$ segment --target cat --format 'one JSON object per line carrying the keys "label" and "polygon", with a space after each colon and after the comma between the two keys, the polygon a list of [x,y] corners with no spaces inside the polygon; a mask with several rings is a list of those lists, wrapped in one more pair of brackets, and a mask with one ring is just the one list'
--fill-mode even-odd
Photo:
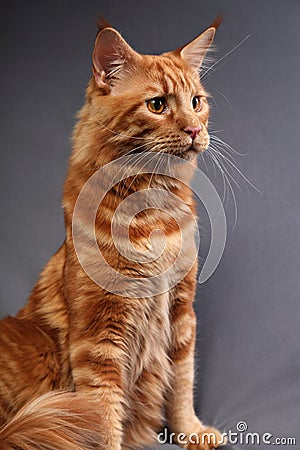
{"label": "cat", "polygon": [[[138,213],[130,224],[130,239],[135,249],[150,250],[149,237],[152,231],[158,229],[164,232],[166,244],[163,259],[145,264],[127,259],[114,244],[110,233],[113,213],[128,196],[156,186],[180,198],[195,215],[196,207],[191,190],[186,184],[161,174],[139,173],[115,183],[103,197],[92,225],[86,220],[92,200],[98,196],[98,185],[107,186],[117,173],[104,172],[88,191],[75,227],[73,221],[78,198],[83,188],[98,170],[131,153],[142,166],[142,156],[148,152],[175,156],[195,166],[197,158],[209,145],[208,123],[209,109],[206,92],[200,81],[199,73],[220,21],[216,20],[209,28],[185,46],[160,56],[142,55],[133,50],[115,29],[107,25],[100,27],[93,51],[93,76],[87,87],[85,103],[79,113],[73,136],[73,150],[64,187],[63,202],[66,232],[65,241],[43,270],[27,303],[15,317],[5,317],[0,323],[0,446],[2,450],[22,449],[69,450],[106,449],[110,450],[133,449],[157,443],[157,434],[166,422],[178,445],[191,449],[205,450],[222,445],[222,436],[216,429],[204,426],[196,416],[193,407],[194,354],[196,317],[193,309],[197,264],[193,264],[182,280],[166,291],[144,294],[143,284],[135,284],[136,274],[146,283],[148,278],[164,272],[165,265],[173,263],[173,251],[180,241],[180,233],[186,233],[193,249],[193,227],[188,218],[178,226],[168,213],[152,207]],[[96,242],[109,265],[132,282],[113,285],[116,291],[103,288],[88,276],[75,249],[74,236],[76,226],[84,244],[82,248],[90,269],[96,264],[89,247],[91,237],[95,236]],[[182,442],[182,434],[197,436],[198,442]],[[122,222],[116,224],[121,236]],[[207,433],[216,438],[210,440]]]}

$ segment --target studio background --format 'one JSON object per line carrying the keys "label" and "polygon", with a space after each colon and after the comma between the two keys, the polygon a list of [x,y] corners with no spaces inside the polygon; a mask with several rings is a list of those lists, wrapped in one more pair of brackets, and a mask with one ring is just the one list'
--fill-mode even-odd
{"label": "studio background", "polygon": [[[159,53],[177,48],[192,39],[210,24],[219,13],[224,13],[225,19],[217,34],[218,60],[250,35],[242,45],[217,64],[205,84],[212,96],[212,127],[219,137],[245,156],[236,156],[237,167],[260,190],[261,195],[237,173],[232,172],[241,189],[232,183],[236,196],[238,219],[234,228],[234,205],[232,197],[227,201],[228,235],[224,256],[217,270],[208,282],[198,287],[195,307],[198,318],[197,364],[195,406],[202,420],[226,431],[242,420],[247,422],[249,431],[296,438],[300,447],[300,326],[299,294],[300,290],[300,192],[299,181],[300,163],[299,144],[300,2],[296,0],[282,1],[194,0],[176,1],[74,1],[22,2],[13,0],[3,6],[0,19],[1,88],[0,161],[1,165],[0,192],[1,217],[0,288],[0,315],[15,314],[24,303],[42,268],[64,240],[63,212],[61,206],[62,188],[71,147],[69,140],[77,111],[83,102],[85,87],[91,75],[91,52],[96,31],[95,20],[100,13],[112,23],[136,50],[146,53]],[[222,177],[208,167],[208,175],[222,192]],[[253,445],[238,445],[234,448],[259,448]]]}

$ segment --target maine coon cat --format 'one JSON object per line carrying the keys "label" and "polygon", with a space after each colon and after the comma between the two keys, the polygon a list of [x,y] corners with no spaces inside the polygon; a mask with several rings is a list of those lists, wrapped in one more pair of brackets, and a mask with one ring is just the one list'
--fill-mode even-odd
{"label": "maine coon cat", "polygon": [[[209,143],[208,125],[209,111],[206,92],[200,82],[199,72],[218,25],[218,21],[184,47],[158,56],[142,55],[135,52],[113,28],[106,26],[99,30],[93,53],[93,76],[87,88],[85,103],[79,114],[73,137],[73,150],[65,183],[63,200],[66,232],[66,240],[44,269],[27,303],[15,318],[8,317],[0,321],[0,446],[2,450],[22,449],[69,450],[106,449],[110,450],[133,449],[156,443],[156,434],[166,422],[172,433],[197,434],[200,442],[184,444],[189,449],[207,450],[222,443],[218,430],[204,426],[195,415],[193,404],[194,353],[196,320],[193,308],[197,267],[196,263],[177,285],[154,296],[129,295],[137,274],[145,279],[165,271],[165,264],[171,263],[183,229],[189,236],[193,247],[193,231],[190,221],[181,210],[181,230],[165,211],[149,208],[139,213],[130,224],[130,238],[132,245],[145,251],[149,249],[149,237],[152,231],[159,229],[165,234],[166,244],[163,260],[145,264],[129,260],[115,246],[110,233],[113,214],[127,196],[153,186],[175,194],[195,213],[196,208],[191,189],[169,177],[144,173],[129,177],[111,188],[100,204],[93,227],[82,219],[78,226],[87,243],[94,232],[97,243],[109,265],[132,280],[130,288],[119,286],[117,294],[104,289],[91,279],[81,265],[74,247],[72,221],[76,201],[84,185],[98,169],[124,155],[135,154],[142,162],[143,152],[175,155],[196,165],[197,155],[205,150]],[[218,441],[203,438],[206,433],[212,433]],[[90,199],[98,195],[96,190],[90,192]],[[118,223],[118,231],[122,236],[122,223]],[[88,262],[92,268],[94,263],[92,257]],[[99,183],[105,184],[106,179],[98,179]],[[84,206],[89,210],[89,198]]]}

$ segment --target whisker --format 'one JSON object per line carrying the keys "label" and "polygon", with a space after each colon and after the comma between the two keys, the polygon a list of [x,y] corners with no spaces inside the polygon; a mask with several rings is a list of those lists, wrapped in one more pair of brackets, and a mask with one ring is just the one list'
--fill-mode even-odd
{"label": "whisker", "polygon": [[224,162],[227,162],[229,166],[230,166],[241,176],[244,181],[256,191],[260,194],[262,195],[262,192],[249,180],[233,162],[229,157],[221,153],[218,148],[214,148],[215,153],[216,152],[223,158]]}
{"label": "whisker", "polygon": [[227,103],[233,112],[234,110],[234,109],[232,105],[226,96],[222,92],[215,88],[214,88],[210,90],[215,91],[218,93],[218,94],[222,96]]}
{"label": "whisker", "polygon": [[[213,140],[213,139],[211,140],[210,141],[210,146],[215,148],[217,151],[221,150],[222,149],[228,157],[229,158],[233,161],[235,161],[235,159],[233,155],[225,148],[222,147],[220,143]],[[223,156],[223,155],[220,151],[221,155]]]}
{"label": "whisker", "polygon": [[224,176],[223,170],[220,170],[221,168],[217,166],[217,165],[214,160],[214,155],[212,155],[210,151],[212,149],[208,148],[206,152],[212,163],[215,177],[216,175],[216,165],[219,170],[222,176],[223,186],[223,190],[222,203],[225,205],[229,199],[229,197],[227,194],[228,191],[227,190],[226,180]]}
{"label": "whisker", "polygon": [[[224,170],[224,166],[221,165],[220,161],[215,153],[208,153],[208,154],[212,159],[216,165],[219,169],[226,181],[229,189],[231,193],[234,205],[234,212],[235,210],[233,229],[234,229],[237,223],[237,203],[234,191],[229,179],[228,174],[232,180],[237,184],[236,182],[228,172],[229,171]],[[209,149],[212,150],[212,148]]]}
{"label": "whisker", "polygon": [[[225,147],[230,151],[235,154],[239,156],[247,156],[248,153],[241,153],[236,150],[231,146],[220,138],[219,137],[212,134],[210,134],[210,138],[216,141]],[[219,131],[213,131],[213,133],[217,133]]]}
{"label": "whisker", "polygon": [[106,124],[101,123],[97,118],[95,119],[98,124],[99,125],[109,131],[115,135],[132,139],[142,140],[146,140],[149,141],[150,139],[151,138],[143,137],[139,137],[127,135],[126,134],[115,131],[105,125]]}
{"label": "whisker", "polygon": [[[128,186],[125,185],[125,182],[124,184],[124,188],[127,187],[127,189],[122,191],[121,190],[121,195],[126,195],[132,185],[137,178],[142,172],[142,170],[145,166],[146,163],[153,160],[157,154],[156,152],[153,152],[153,156],[150,157],[150,161],[146,159],[145,164],[142,165],[137,173],[136,173]],[[137,160],[139,163],[142,162],[145,157],[149,156],[147,151],[147,153],[142,154]],[[155,149],[155,146],[152,148]]]}
{"label": "whisker", "polygon": [[209,68],[205,70],[203,74],[201,76],[201,80],[204,79],[207,74],[211,73],[213,68],[227,57],[240,47],[245,41],[249,39],[251,35],[249,34],[244,38],[234,47],[219,59],[212,64]]}
{"label": "whisker", "polygon": [[206,169],[206,171],[208,171],[207,162],[206,164],[205,157],[205,153],[201,153],[200,156],[203,163]]}
{"label": "whisker", "polygon": [[[228,159],[226,160],[230,161],[226,156],[222,154],[216,149],[211,145],[211,150],[218,160],[223,169],[231,179],[240,191],[242,191],[241,187],[238,182],[234,179],[233,175],[230,173],[228,169],[222,162],[224,163],[224,159]],[[220,158],[224,158],[222,159]]]}
{"label": "whisker", "polygon": [[137,151],[142,148],[147,146],[151,146],[152,144],[156,143],[156,139],[154,140],[150,140],[133,149],[130,150],[123,155],[133,155],[141,152]]}
{"label": "whisker", "polygon": [[222,166],[212,151],[210,147],[208,150],[208,154],[211,159],[212,163],[213,163],[214,167],[217,167],[221,173],[223,182],[223,200],[224,204],[227,204],[229,200],[230,197],[229,196],[230,191],[227,185],[228,181],[227,180],[226,175],[224,171]]}
{"label": "whisker", "polygon": [[[127,178],[125,173],[122,177],[122,179],[118,182],[120,185],[120,190],[119,195],[121,196],[126,193],[125,192],[126,185],[125,180]],[[114,185],[118,176],[122,171],[124,168],[124,166],[121,166],[115,175],[112,181],[113,185]],[[135,158],[135,163],[139,163],[145,157],[146,153],[140,153],[142,154],[138,155],[136,159]],[[114,207],[116,207],[118,198],[119,197],[115,196]],[[127,187],[127,192],[130,187],[130,185],[128,189]],[[123,191],[122,188],[122,183],[123,185]]]}
{"label": "whisker", "polygon": [[164,153],[160,153],[158,159],[152,172],[148,183],[148,189],[146,199],[147,197],[147,205],[149,205],[149,190],[151,189],[151,185],[154,175],[155,173],[156,175],[156,170],[159,165],[161,162],[163,158]]}
{"label": "whisker", "polygon": [[217,168],[218,168],[222,175],[223,185],[223,196],[224,204],[228,204],[230,197],[230,190],[228,186],[228,179],[221,165],[215,156],[216,155],[210,154],[210,156],[213,162]]}
{"label": "whisker", "polygon": [[[126,195],[128,192],[130,188],[136,179],[139,174],[140,176],[142,170],[145,165],[146,164],[143,164],[138,171],[134,176],[129,185],[126,185],[126,184],[125,180],[129,177],[127,177],[122,180],[123,182],[123,190],[121,187],[120,195],[121,197]],[[148,155],[148,151],[147,153],[143,153],[136,158],[135,163],[138,164],[136,163],[140,164]]]}
{"label": "whisker", "polygon": [[[144,143],[139,146],[134,148],[134,149],[129,150],[128,152],[121,156],[126,156],[132,154],[132,151],[135,150],[135,151],[142,148],[146,146],[149,146],[155,143],[157,141],[155,140],[154,140],[151,142]],[[114,181],[119,174],[123,169],[123,167],[121,167],[115,175],[112,181],[114,182]],[[139,161],[142,156],[143,158],[144,153],[141,153],[140,157],[136,157],[138,158],[134,161],[137,162]]]}

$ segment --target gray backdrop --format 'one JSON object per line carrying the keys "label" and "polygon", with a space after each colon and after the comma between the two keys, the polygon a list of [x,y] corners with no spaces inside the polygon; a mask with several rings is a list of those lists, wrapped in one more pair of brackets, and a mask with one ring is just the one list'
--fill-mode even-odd
{"label": "gray backdrop", "polygon": [[[297,446],[287,448],[300,448],[300,379],[299,334],[300,251],[299,125],[300,5],[299,0],[279,1],[238,0],[132,1],[9,1],[1,10],[0,25],[1,67],[0,75],[1,103],[1,186],[0,193],[1,215],[1,249],[0,260],[1,286],[0,315],[14,314],[24,303],[41,269],[64,238],[63,213],[60,205],[62,188],[70,146],[69,138],[74,121],[74,115],[82,103],[85,86],[90,76],[90,58],[95,32],[95,19],[100,14],[104,15],[128,40],[140,52],[157,53],[181,46],[202,31],[222,11],[226,18],[217,35],[218,59],[226,54],[249,34],[250,38],[234,52],[218,64],[205,84],[215,99],[212,105],[212,126],[217,135],[246,156],[236,158],[237,166],[261,192],[260,195],[236,174],[241,190],[234,186],[238,209],[237,225],[233,229],[234,211],[232,198],[227,202],[226,211],[229,224],[228,240],[222,261],[212,278],[198,289],[196,307],[199,320],[198,330],[196,407],[201,419],[225,430],[234,430],[238,421],[247,421],[249,431],[298,438]],[[221,174],[215,176],[212,168],[208,166],[208,173],[213,182],[222,190]],[[262,444],[233,447],[254,449],[270,447]],[[204,244],[209,233],[204,221]]]}

